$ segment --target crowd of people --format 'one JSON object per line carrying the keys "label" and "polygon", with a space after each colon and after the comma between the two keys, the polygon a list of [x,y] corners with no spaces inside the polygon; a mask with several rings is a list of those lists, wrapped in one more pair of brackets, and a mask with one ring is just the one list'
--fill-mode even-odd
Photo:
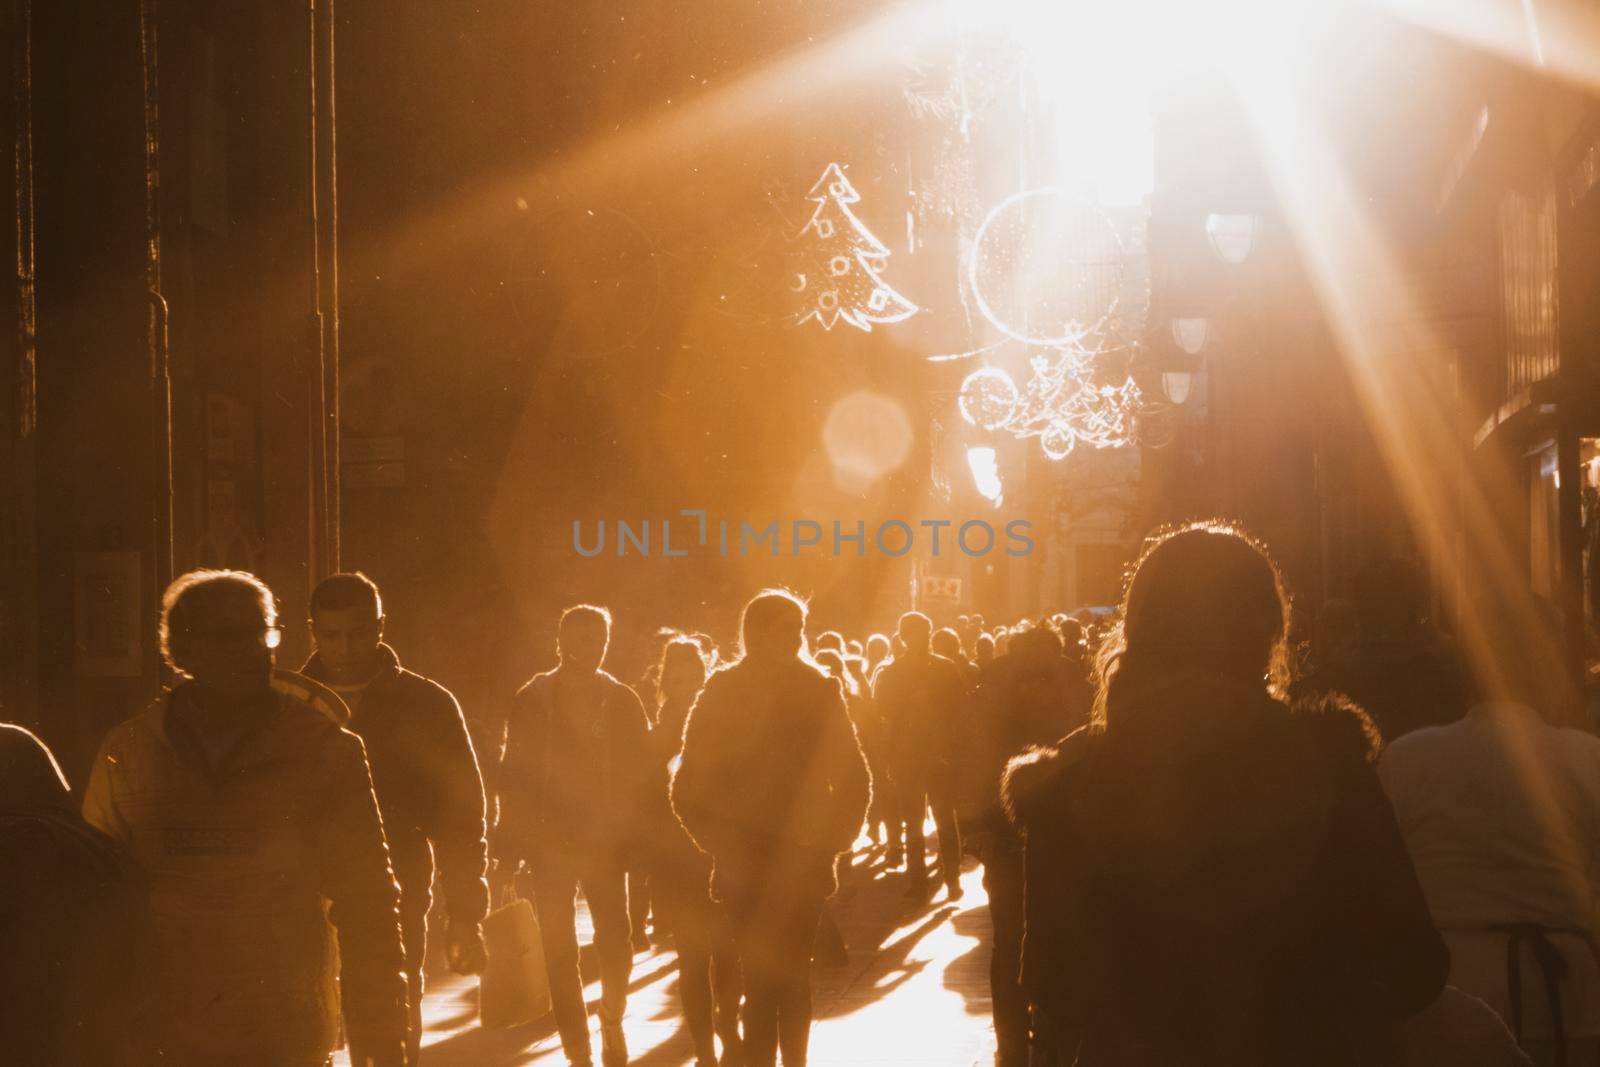
{"label": "crowd of people", "polygon": [[980,864],[994,933],[991,972],[997,1065],[1600,1064],[1600,955],[1594,936],[1600,836],[1600,738],[1552,724],[1561,669],[1553,635],[1503,627],[1495,670],[1467,671],[1455,646],[1427,621],[1425,592],[1404,564],[1380,560],[1362,572],[1351,604],[1328,604],[1308,650],[1292,644],[1290,596],[1265,546],[1230,524],[1203,521],[1154,535],[1131,570],[1119,613],[1103,622],[1059,614],[998,628],[967,614],[946,628],[912,610],[888,633],[813,632],[803,598],[768,588],[743,605],[736,645],[672,630],[635,686],[606,671],[613,617],[604,606],[572,605],[559,618],[556,665],[519,689],[499,731],[472,730],[447,689],[405,669],[384,638],[383,598],[362,574],[334,574],[314,590],[308,622],[317,652],[296,672],[274,664],[281,631],[271,590],[244,572],[198,570],[175,581],[162,600],[161,651],[179,681],[152,709],[114,728],[76,795],[42,741],[17,725],[0,727],[0,887],[5,1063],[326,1064],[342,1042],[358,1066],[418,1063],[430,914],[444,916],[445,961],[461,975],[483,970],[490,880],[518,886],[535,905],[560,1048],[574,1067],[594,1062],[576,919],[580,891],[593,923],[601,1064],[625,1066],[628,988],[649,912],[676,952],[682,1013],[698,1065],[800,1066],[807,1060],[813,959],[847,952],[827,910],[854,848],[876,849],[912,908],[963,898],[962,864]]}

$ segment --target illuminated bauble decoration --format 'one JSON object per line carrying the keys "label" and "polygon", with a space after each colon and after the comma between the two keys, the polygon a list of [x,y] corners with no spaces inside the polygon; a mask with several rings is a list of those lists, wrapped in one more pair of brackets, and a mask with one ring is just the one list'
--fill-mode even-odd
{"label": "illuminated bauble decoration", "polygon": [[1249,258],[1255,247],[1260,227],[1260,218],[1252,214],[1235,214],[1213,213],[1208,216],[1205,222],[1205,230],[1217,257],[1229,265],[1239,265]]}
{"label": "illuminated bauble decoration", "polygon": [[1014,382],[1006,372],[997,368],[986,367],[969,374],[962,384],[958,399],[958,407],[964,419],[970,424],[988,431],[999,429],[1012,419],[1018,403],[1018,394]]}
{"label": "illuminated bauble decoration", "polygon": [[837,163],[831,163],[806,196],[818,205],[797,239],[810,241],[811,270],[798,274],[795,289],[805,303],[798,322],[816,321],[829,331],[841,320],[863,331],[870,331],[873,325],[900,322],[920,310],[879,276],[886,268],[890,250],[855,216],[849,206],[861,199]]}
{"label": "illuminated bauble decoration", "polygon": [[1077,439],[1064,424],[1054,424],[1040,436],[1041,449],[1048,458],[1059,461],[1063,459],[1073,451]]}
{"label": "illuminated bauble decoration", "polygon": [[1124,283],[1124,248],[1113,223],[1095,205],[1063,189],[1047,187],[1016,193],[997,204],[984,219],[975,236],[967,259],[967,280],[977,306],[989,323],[1012,339],[1037,347],[1073,346],[1101,329],[1114,312]]}

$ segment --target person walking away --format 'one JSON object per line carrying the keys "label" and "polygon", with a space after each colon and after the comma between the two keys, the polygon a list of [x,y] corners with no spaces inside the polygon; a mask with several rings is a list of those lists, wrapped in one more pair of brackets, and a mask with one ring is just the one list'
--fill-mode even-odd
{"label": "person walking away", "polygon": [[926,900],[930,894],[923,826],[925,814],[931,808],[937,832],[941,872],[950,900],[963,895],[959,882],[961,847],[955,809],[952,756],[966,710],[967,690],[957,665],[931,651],[932,621],[920,612],[908,612],[899,619],[898,637],[904,648],[881,669],[874,685],[874,697],[886,727],[889,771],[899,809],[891,830],[891,851],[903,833],[906,862],[908,899]]}
{"label": "person walking away", "polygon": [[79,1064],[136,1065],[148,1060],[149,1050],[138,1049],[133,1041],[145,1028],[148,933],[147,901],[141,877],[123,850],[80,817],[53,753],[35,734],[19,725],[0,722],[0,869],[7,873],[0,880],[0,1032],[5,1062],[27,1065]]}
{"label": "person walking away", "polygon": [[478,763],[461,709],[454,696],[438,683],[403,668],[394,649],[383,640],[386,617],[379,588],[364,573],[337,573],[317,584],[310,599],[309,626],[316,648],[301,673],[331,687],[351,711],[348,728],[363,739],[401,897],[401,926],[406,956],[409,1014],[406,1039],[408,1060],[419,1060],[429,913],[436,866],[448,913],[446,957],[453,973],[481,973],[486,958],[480,925],[488,909],[484,790]]}
{"label": "person walking away", "polygon": [[147,882],[151,903],[154,961],[146,978],[158,991],[148,1036],[162,1062],[297,1065],[328,1063],[338,1037],[340,1000],[353,1065],[404,1065],[407,1012],[398,894],[362,742],[333,718],[344,709],[337,697],[313,680],[272,668],[279,629],[271,592],[258,578],[245,572],[201,570],[178,577],[163,596],[159,635],[161,654],[182,681],[146,712],[110,731],[93,767],[82,810],[87,821],[127,849]]}
{"label": "person walking away", "polygon": [[998,1067],[1027,1067],[1032,1042],[1029,1003],[1020,983],[1024,917],[1023,839],[1004,814],[999,786],[1008,761],[1032,747],[1049,745],[1089,722],[1090,695],[1075,663],[1064,657],[1060,635],[1044,625],[1029,624],[1012,640],[1009,652],[993,661],[975,698],[976,712],[960,749],[968,755],[957,765],[964,785],[959,816],[964,832],[982,864],[994,936],[990,970]]}
{"label": "person walking away", "polygon": [[[710,890],[711,862],[681,827],[664,796],[652,850],[657,853],[650,866],[660,925],[672,936],[676,948],[679,976],[678,987],[686,1023],[695,1049],[697,1067],[734,1067],[743,1058],[738,1024],[741,993],[740,963],[729,920],[722,906],[712,900]],[[678,759],[688,714],[705,683],[708,668],[699,646],[689,637],[678,637],[665,645],[657,674],[660,720],[652,732],[652,745],[658,763],[665,770]],[[722,1056],[717,1054],[716,1037],[722,1040]]]}
{"label": "person walking away", "polygon": [[612,619],[606,608],[584,604],[570,607],[561,615],[558,631],[559,666],[532,678],[517,693],[507,722],[507,746],[502,772],[496,850],[502,861],[527,865],[538,915],[555,1016],[564,1053],[574,1067],[593,1062],[576,931],[576,893],[582,889],[593,922],[602,989],[599,1013],[604,1067],[623,1067],[629,1057],[622,1023],[633,962],[625,873],[640,854],[653,796],[665,786],[649,745],[649,720],[636,693],[603,669]]}
{"label": "person walking away", "polygon": [[672,781],[671,803],[683,826],[713,861],[712,893],[729,908],[740,953],[746,996],[744,1020],[745,1057],[750,1067],[772,1067],[781,1048],[784,1067],[804,1067],[811,1023],[810,956],[821,907],[836,888],[834,857],[852,846],[871,798],[871,778],[837,681],[826,677],[804,656],[805,605],[789,591],[770,589],[757,594],[744,608],[741,623],[742,656],[711,676],[688,718],[680,763]]}
{"label": "person walking away", "polygon": [[1488,647],[1497,651],[1495,667],[1466,717],[1457,723],[1414,730],[1390,744],[1378,767],[1412,854],[1429,908],[1451,951],[1450,983],[1488,1003],[1506,1020],[1536,1064],[1590,1064],[1600,1060],[1600,961],[1596,954],[1596,866],[1600,859],[1600,739],[1580,730],[1560,728],[1546,721],[1563,700],[1559,631],[1551,624],[1518,629],[1491,615]]}
{"label": "person walking away", "polygon": [[1011,763],[1004,787],[1008,807],[1025,836],[1025,925],[1022,976],[1050,1063],[1256,1067],[1379,1064],[1396,1025],[1430,1006],[1442,990],[1449,963],[1373,765],[1377,741],[1365,717],[1349,702],[1286,705],[1289,602],[1279,572],[1262,547],[1236,528],[1214,520],[1163,532],[1141,554],[1124,596],[1121,627],[1107,638],[1094,724]]}

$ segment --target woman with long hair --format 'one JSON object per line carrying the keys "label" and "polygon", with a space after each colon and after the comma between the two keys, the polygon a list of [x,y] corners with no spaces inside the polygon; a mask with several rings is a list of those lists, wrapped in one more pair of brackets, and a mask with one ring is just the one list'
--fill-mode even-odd
{"label": "woman with long hair", "polygon": [[1291,707],[1287,702],[1289,601],[1279,570],[1259,543],[1233,525],[1211,520],[1166,531],[1151,540],[1129,578],[1119,624],[1102,647],[1094,722],[1055,745],[1012,762],[1005,785],[1008,808],[1026,833],[1027,926],[1022,973],[1042,1042],[1058,1062],[1097,1065],[1374,1063],[1383,1034],[1436,999],[1449,965],[1374,768],[1377,738],[1359,708],[1334,700]]}

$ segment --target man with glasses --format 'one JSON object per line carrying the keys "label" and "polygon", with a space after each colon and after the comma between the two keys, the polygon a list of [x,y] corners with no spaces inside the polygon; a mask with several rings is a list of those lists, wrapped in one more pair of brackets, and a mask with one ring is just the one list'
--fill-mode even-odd
{"label": "man with glasses", "polygon": [[309,621],[317,652],[304,667],[304,674],[332,688],[352,712],[349,727],[365,744],[395,872],[401,888],[401,925],[405,948],[410,1007],[407,1046],[410,1062],[418,1061],[422,1023],[423,969],[436,860],[449,917],[446,938],[448,963],[458,975],[481,972],[486,956],[480,925],[488,909],[483,784],[462,712],[453,694],[435,682],[403,668],[394,650],[383,639],[385,617],[379,588],[362,573],[337,573],[319,583],[311,595]]}
{"label": "man with glasses", "polygon": [[340,702],[311,680],[273,671],[279,636],[272,593],[256,576],[236,571],[194,571],[175,580],[163,597],[159,637],[164,660],[183,680],[153,707],[111,731],[95,763],[84,804],[84,817],[126,847],[148,881],[154,930],[155,1011],[147,1035],[150,1062],[308,1065],[328,1063],[338,1040],[341,997],[353,1064],[376,1067],[405,1064],[406,994],[395,884],[362,743],[336,720]]}

